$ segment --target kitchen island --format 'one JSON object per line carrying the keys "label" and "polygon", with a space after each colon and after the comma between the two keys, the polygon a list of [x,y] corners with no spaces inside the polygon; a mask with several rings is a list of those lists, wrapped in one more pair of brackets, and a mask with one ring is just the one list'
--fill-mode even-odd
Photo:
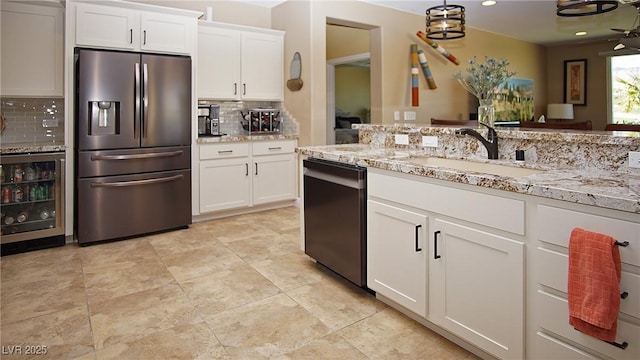
{"label": "kitchen island", "polygon": [[[640,239],[640,170],[628,167],[627,152],[640,150],[640,138],[601,132],[559,132],[499,130],[499,160],[486,160],[486,149],[475,139],[454,134],[456,129],[396,125],[360,127],[360,144],[298,148],[301,158],[314,157],[366,166],[368,171],[367,232],[367,286],[376,292],[377,298],[397,308],[426,326],[484,358],[534,359],[557,358],[602,358],[631,359],[640,356],[640,345],[633,340],[640,338],[640,310],[638,299],[622,300],[618,322],[618,337],[613,345],[577,332],[569,325],[566,297],[568,240],[572,229],[578,227],[608,234],[630,245],[620,248],[623,265],[621,288],[630,293],[640,294],[640,254],[637,250]],[[423,136],[437,137],[437,147],[423,147]],[[397,135],[409,135],[408,145],[395,145]],[[515,150],[525,150],[525,161],[515,161]],[[433,138],[427,138],[426,143],[433,144]]]}

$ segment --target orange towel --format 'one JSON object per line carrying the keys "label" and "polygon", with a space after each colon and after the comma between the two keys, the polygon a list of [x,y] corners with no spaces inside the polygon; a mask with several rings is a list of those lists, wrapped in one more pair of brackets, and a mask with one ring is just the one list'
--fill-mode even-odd
{"label": "orange towel", "polygon": [[571,234],[569,245],[568,294],[570,323],[575,329],[604,341],[615,341],[617,329],[617,317],[620,305],[620,291],[621,263],[619,250],[611,236],[587,231],[576,227]]}

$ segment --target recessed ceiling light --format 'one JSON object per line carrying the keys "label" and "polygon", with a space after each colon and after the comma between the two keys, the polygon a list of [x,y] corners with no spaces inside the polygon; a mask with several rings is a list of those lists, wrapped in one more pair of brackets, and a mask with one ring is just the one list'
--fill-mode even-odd
{"label": "recessed ceiling light", "polygon": [[496,1],[492,0],[487,0],[482,2],[482,6],[491,6],[496,4]]}
{"label": "recessed ceiling light", "polygon": [[574,34],[577,36],[582,36],[587,35],[587,32],[585,31],[579,31]]}

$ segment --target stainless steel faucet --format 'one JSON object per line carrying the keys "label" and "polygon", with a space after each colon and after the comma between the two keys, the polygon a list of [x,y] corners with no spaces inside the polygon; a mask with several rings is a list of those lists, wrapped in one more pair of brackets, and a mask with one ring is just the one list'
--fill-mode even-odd
{"label": "stainless steel faucet", "polygon": [[480,133],[473,129],[467,128],[457,129],[454,134],[461,135],[469,135],[474,137],[480,141],[484,145],[487,150],[488,154],[488,159],[498,159],[498,137],[497,133],[495,129],[483,123],[478,123],[488,128],[488,135],[486,140]]}

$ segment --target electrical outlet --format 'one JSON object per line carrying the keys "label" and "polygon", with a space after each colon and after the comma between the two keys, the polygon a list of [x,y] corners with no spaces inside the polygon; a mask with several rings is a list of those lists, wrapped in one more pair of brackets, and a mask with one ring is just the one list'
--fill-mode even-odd
{"label": "electrical outlet", "polygon": [[422,146],[425,147],[437,147],[438,145],[438,137],[436,136],[422,136]]}
{"label": "electrical outlet", "polygon": [[416,112],[414,111],[405,111],[404,114],[404,119],[405,121],[416,120]]}
{"label": "electrical outlet", "polygon": [[400,111],[394,111],[394,121],[399,121],[400,119]]}
{"label": "electrical outlet", "polygon": [[634,168],[640,168],[640,151],[630,151],[629,154],[629,167]]}
{"label": "electrical outlet", "polygon": [[409,135],[405,134],[396,134],[395,137],[395,144],[400,145],[409,145]]}

